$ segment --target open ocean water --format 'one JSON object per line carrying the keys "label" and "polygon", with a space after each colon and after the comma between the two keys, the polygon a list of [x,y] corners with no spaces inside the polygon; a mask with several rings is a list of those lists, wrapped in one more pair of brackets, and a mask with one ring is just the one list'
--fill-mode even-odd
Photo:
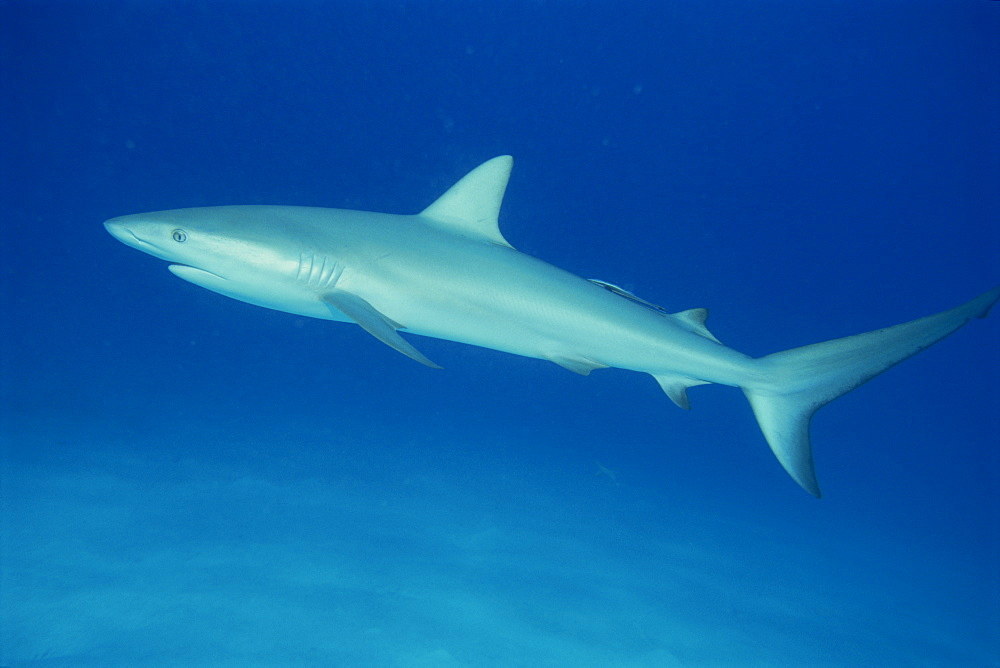
{"label": "open ocean water", "polygon": [[514,247],[576,273],[618,284],[671,311],[709,306],[711,331],[729,346],[755,356],[888,326],[953,307],[1000,282],[1000,1],[688,2],[318,2],[143,2],[4,0],[0,2],[0,176],[3,240],[0,247],[0,661],[3,666],[1000,666],[1000,352],[1000,312],[967,328],[823,409],[812,424],[822,501],[813,499],[788,478],[769,451],[741,392],[720,385],[693,388],[691,412],[676,409],[647,375],[604,369],[585,379],[546,362],[436,340],[411,338],[444,372],[417,365],[354,326],[264,310],[207,291],[173,277],[162,262],[119,244],[100,224],[110,217],[159,209],[228,204],[297,204],[407,213],[418,212],[479,162],[507,152],[516,158],[500,226]]}

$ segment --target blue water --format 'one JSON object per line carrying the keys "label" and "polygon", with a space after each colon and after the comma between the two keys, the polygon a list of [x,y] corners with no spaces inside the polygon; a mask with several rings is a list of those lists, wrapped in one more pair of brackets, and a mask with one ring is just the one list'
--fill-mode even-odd
{"label": "blue water", "polygon": [[694,388],[690,414],[673,407],[649,376],[605,369],[583,379],[549,363],[433,340],[415,341],[444,371],[427,370],[354,327],[254,308],[175,279],[161,262],[114,241],[100,223],[116,215],[190,206],[277,203],[417,212],[480,161],[509,152],[516,160],[500,223],[514,247],[587,277],[610,281],[672,311],[709,306],[711,330],[726,344],[754,356],[902,322],[960,304],[1000,281],[1000,82],[1000,2],[541,2],[8,2],[0,3],[2,219],[0,663],[6,666],[1000,666],[1000,417],[1000,316],[977,322],[819,412],[812,427],[822,501],[800,490],[773,459],[740,392],[719,385]]}

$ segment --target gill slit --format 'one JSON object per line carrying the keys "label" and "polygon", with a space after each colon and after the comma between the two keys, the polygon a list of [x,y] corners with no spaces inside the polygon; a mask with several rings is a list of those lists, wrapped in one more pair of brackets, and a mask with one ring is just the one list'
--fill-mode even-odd
{"label": "gill slit", "polygon": [[343,273],[344,269],[343,265],[325,256],[317,257],[316,255],[303,252],[300,255],[296,275],[296,280],[310,286],[322,289],[331,288],[336,285]]}

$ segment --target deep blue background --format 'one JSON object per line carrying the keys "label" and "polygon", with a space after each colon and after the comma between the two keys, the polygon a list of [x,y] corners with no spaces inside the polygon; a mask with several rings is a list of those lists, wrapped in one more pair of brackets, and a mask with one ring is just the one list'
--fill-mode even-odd
{"label": "deep blue background", "polygon": [[[908,558],[965,574],[969,598],[940,613],[967,630],[965,660],[995,663],[998,626],[998,318],[974,323],[947,341],[824,409],[813,423],[818,473],[827,498],[816,503],[797,488],[772,459],[739,392],[717,387],[695,388],[691,414],[676,410],[648,377],[608,370],[583,380],[552,365],[432,340],[417,345],[447,370],[433,373],[381,345],[356,328],[253,308],[178,281],[159,262],[116,243],[99,223],[113,216],[159,209],[226,204],[300,204],[408,213],[418,211],[479,162],[507,152],[517,160],[500,223],[516,248],[585,276],[609,280],[669,309],[711,307],[710,328],[724,343],[753,356],[893,324],[954,306],[997,283],[1000,209],[1000,2],[796,2],[747,3],[345,2],[2,2],[2,309],[0,403],[8,485],[26,466],[38,472],[107,467],[121,453],[160,460],[164,476],[185,456],[233,465],[243,461],[320,462],[343,438],[372,453],[376,468],[397,460],[438,464],[445,486],[510,468],[530,479],[557,470],[583,485],[593,485],[597,461],[664,516],[710,512],[762,538],[745,544],[715,533],[721,553],[765,549],[773,533],[808,553],[882,551],[832,572],[797,563],[818,593],[906,568]],[[2,602],[24,662],[36,638],[13,618],[11,597]],[[606,518],[608,499],[581,493],[572,513]],[[900,576],[897,587],[934,591],[935,583]],[[216,434],[246,434],[247,448],[224,446]],[[32,504],[6,506],[31,523]],[[747,661],[773,659],[766,647]]]}

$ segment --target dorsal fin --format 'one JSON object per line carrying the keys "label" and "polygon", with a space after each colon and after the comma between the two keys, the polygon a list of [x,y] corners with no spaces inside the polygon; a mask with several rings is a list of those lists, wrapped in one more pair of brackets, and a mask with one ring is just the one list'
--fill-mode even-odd
{"label": "dorsal fin", "polygon": [[695,308],[673,314],[673,316],[687,325],[693,332],[711,340],[717,343],[721,343],[707,328],[705,324],[708,316],[708,310],[704,308]]}
{"label": "dorsal fin", "polygon": [[498,216],[513,164],[512,156],[504,155],[489,160],[470,172],[419,214],[430,222],[453,232],[474,239],[511,247],[499,231]]}

